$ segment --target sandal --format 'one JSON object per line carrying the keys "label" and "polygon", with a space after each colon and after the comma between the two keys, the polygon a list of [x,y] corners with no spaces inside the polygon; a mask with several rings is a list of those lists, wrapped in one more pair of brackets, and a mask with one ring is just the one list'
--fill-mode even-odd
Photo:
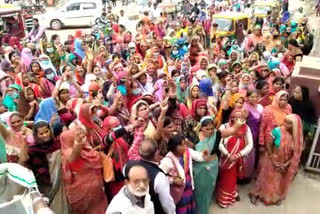
{"label": "sandal", "polygon": [[250,201],[253,205],[257,205],[257,201],[258,197],[254,196],[250,194],[250,196],[249,194]]}

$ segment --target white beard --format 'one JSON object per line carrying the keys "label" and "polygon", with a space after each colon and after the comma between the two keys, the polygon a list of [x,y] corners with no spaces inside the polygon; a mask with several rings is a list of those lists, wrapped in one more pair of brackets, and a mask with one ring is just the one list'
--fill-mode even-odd
{"label": "white beard", "polygon": [[149,193],[149,186],[147,187],[145,191],[141,192],[142,191],[137,191],[132,188],[130,184],[127,185],[130,192],[137,197],[142,197]]}

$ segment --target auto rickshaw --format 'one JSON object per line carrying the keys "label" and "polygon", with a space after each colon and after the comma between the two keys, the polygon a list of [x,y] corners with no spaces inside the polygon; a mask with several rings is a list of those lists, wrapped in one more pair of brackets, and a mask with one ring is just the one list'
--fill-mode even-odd
{"label": "auto rickshaw", "polygon": [[[11,46],[20,46],[20,42],[19,44],[20,39],[25,37],[25,31],[24,22],[22,16],[22,12],[21,8],[15,6],[10,4],[4,4],[0,5],[0,30],[1,44],[7,43]],[[18,47],[19,49],[22,47]]]}
{"label": "auto rickshaw", "polygon": [[274,11],[279,9],[279,4],[275,1],[271,0],[269,1],[258,1],[254,3],[253,18],[265,18],[268,14],[268,12]]}
{"label": "auto rickshaw", "polygon": [[243,34],[243,30],[248,30],[249,27],[250,29],[250,18],[247,14],[243,13],[233,12],[232,13],[228,12],[223,12],[221,13],[215,14],[212,16],[213,20],[213,23],[217,24],[217,30],[215,33],[216,36],[223,37],[228,37],[231,39],[238,39],[242,40]]}

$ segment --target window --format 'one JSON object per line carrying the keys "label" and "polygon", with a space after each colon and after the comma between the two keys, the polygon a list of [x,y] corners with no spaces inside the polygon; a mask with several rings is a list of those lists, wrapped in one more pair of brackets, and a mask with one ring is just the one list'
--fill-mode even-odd
{"label": "window", "polygon": [[97,7],[95,3],[82,3],[82,7],[84,11],[85,10],[96,9]]}
{"label": "window", "polygon": [[233,20],[229,19],[220,18],[216,18],[213,20],[215,21],[213,22],[218,24],[217,30],[220,31],[232,31],[233,29]]}
{"label": "window", "polygon": [[72,4],[67,7],[67,11],[75,11],[80,10],[80,3],[74,3],[76,4]]}

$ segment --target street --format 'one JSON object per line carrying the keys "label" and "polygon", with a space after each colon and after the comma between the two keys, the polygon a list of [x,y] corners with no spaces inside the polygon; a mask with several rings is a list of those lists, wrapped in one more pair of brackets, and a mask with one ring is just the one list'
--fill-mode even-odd
{"label": "street", "polygon": [[260,202],[256,205],[251,204],[248,195],[253,182],[248,185],[244,185],[240,186],[239,190],[241,201],[235,204],[228,208],[224,209],[220,208],[214,201],[212,204],[210,213],[215,214],[318,214],[320,211],[320,205],[319,201],[320,193],[320,177],[303,172],[305,171],[300,170],[290,188],[286,199],[281,205],[267,206]]}
{"label": "street", "polygon": [[[320,50],[319,52],[320,46],[320,17],[315,17],[315,4],[316,0],[303,0],[305,1],[297,0],[290,0],[289,7],[290,12],[293,13],[298,10],[299,7],[303,7],[306,15],[308,18],[309,27],[314,35],[314,45],[313,49],[309,55],[314,56],[320,57]],[[90,33],[92,29],[88,28],[74,28],[70,29],[64,29],[56,31],[49,29],[46,32],[49,39],[53,34],[58,34],[63,42],[66,40],[68,35],[73,33],[77,30],[81,30],[86,33]],[[119,15],[119,10],[123,9],[128,17],[135,17],[139,15],[136,7],[135,2],[130,2],[128,6],[123,6],[119,1],[117,8],[113,8],[113,13]],[[127,30],[130,30],[134,35],[136,31],[135,27],[138,20],[131,20]],[[47,11],[54,10],[54,8],[48,8]]]}

